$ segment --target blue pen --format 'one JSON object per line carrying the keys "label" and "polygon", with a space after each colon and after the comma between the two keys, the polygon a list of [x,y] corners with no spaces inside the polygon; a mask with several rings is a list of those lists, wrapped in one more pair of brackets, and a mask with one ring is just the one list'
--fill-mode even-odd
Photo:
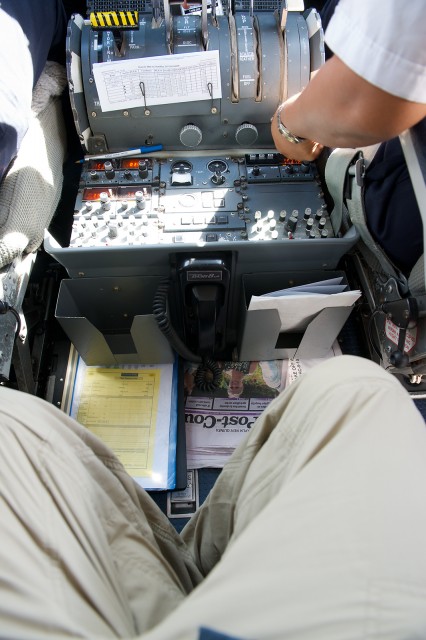
{"label": "blue pen", "polygon": [[106,153],[99,155],[87,155],[82,159],[75,162],[77,163],[82,163],[86,161],[92,160],[105,159],[113,159],[149,153],[162,150],[163,147],[160,143],[159,145],[155,145],[137,148],[119,152]]}

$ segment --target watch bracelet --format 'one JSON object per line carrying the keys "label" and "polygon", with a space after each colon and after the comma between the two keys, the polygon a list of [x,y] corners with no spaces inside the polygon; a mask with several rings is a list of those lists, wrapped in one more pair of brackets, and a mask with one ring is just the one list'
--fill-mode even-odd
{"label": "watch bracelet", "polygon": [[281,120],[280,115],[283,110],[284,104],[283,102],[278,108],[276,113],[277,121],[277,126],[279,133],[291,143],[298,144],[305,141],[307,138],[302,138],[291,133],[289,129],[285,126]]}

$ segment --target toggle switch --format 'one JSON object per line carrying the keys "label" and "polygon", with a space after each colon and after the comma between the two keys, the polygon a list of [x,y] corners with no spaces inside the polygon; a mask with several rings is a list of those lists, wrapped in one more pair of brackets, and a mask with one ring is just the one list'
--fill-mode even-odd
{"label": "toggle switch", "polygon": [[111,161],[106,161],[104,164],[105,175],[107,179],[113,179],[115,176],[115,171]]}
{"label": "toggle switch", "polygon": [[110,209],[111,208],[111,204],[109,196],[110,195],[106,192],[102,192],[101,191],[100,196],[101,209],[105,211]]}
{"label": "toggle switch", "polygon": [[136,205],[138,209],[143,210],[141,209],[145,209],[146,205],[146,200],[144,195],[142,191],[136,191],[135,194]]}
{"label": "toggle switch", "polygon": [[142,179],[146,179],[148,176],[148,162],[145,160],[140,160],[138,164],[138,169],[139,177]]}

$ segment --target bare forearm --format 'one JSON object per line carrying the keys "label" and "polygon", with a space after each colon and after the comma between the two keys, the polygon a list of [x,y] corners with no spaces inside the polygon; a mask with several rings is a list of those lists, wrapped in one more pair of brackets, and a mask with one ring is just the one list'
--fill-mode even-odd
{"label": "bare forearm", "polygon": [[[324,65],[302,93],[286,101],[282,114],[282,119],[287,128],[295,135],[315,141],[329,147],[351,147],[366,146],[394,137],[426,116],[426,105],[407,101],[385,92],[367,82],[353,72],[340,60],[334,56]],[[273,138],[277,142],[277,135]]]}

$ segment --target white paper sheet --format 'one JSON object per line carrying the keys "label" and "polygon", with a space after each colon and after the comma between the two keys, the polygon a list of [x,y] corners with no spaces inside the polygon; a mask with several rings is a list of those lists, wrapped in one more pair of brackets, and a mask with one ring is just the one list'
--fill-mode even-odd
{"label": "white paper sheet", "polygon": [[347,288],[347,284],[342,284],[343,277],[338,277],[312,283],[305,284],[287,288],[263,294],[261,297],[280,297],[298,294],[301,293],[314,293],[331,294],[343,292]]}
{"label": "white paper sheet", "polygon": [[294,296],[276,297],[269,298],[265,296],[252,296],[248,310],[269,309],[277,309],[281,323],[281,332],[304,330],[309,322],[323,309],[330,307],[343,307],[352,306],[361,295],[361,291],[355,290],[330,295],[322,294],[302,294],[298,293]]}
{"label": "white paper sheet", "polygon": [[304,373],[318,364],[332,357],[343,355],[338,341],[336,340],[327,354],[321,358],[302,359],[295,357],[288,359],[288,368],[286,378],[286,388]]}
{"label": "white paper sheet", "polygon": [[221,85],[219,55],[217,50],[133,59],[93,64],[93,71],[102,111],[107,111],[165,104],[174,104],[180,102],[217,99],[221,98]]}

